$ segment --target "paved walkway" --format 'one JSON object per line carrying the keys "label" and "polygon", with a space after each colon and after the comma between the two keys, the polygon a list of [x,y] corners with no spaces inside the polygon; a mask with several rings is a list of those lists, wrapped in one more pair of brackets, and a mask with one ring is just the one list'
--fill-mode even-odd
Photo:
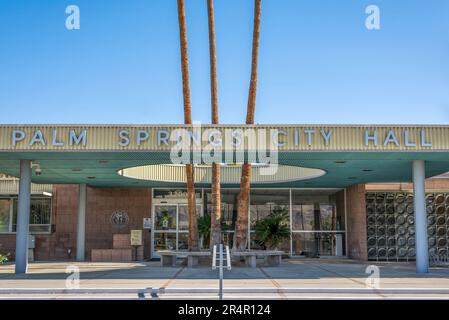
{"label": "paved walkway", "polygon": [[[224,298],[291,299],[314,299],[318,298],[333,299],[349,298],[362,299],[409,298],[438,298],[449,299],[449,268],[432,268],[429,274],[417,275],[413,263],[375,263],[380,272],[380,286],[377,290],[367,287],[366,281],[369,274],[365,272],[368,265],[350,260],[318,259],[287,259],[278,267],[255,268],[233,267],[231,271],[224,270]],[[160,299],[168,298],[213,299],[217,297],[218,279],[218,271],[205,267],[190,269],[183,266],[161,268],[158,262],[128,263],[114,263],[41,262],[29,264],[29,274],[16,276],[13,264],[0,266],[0,299],[26,298],[73,299],[79,298]],[[79,289],[66,288],[66,280],[69,275],[66,271],[67,266],[79,267],[80,276]]]}

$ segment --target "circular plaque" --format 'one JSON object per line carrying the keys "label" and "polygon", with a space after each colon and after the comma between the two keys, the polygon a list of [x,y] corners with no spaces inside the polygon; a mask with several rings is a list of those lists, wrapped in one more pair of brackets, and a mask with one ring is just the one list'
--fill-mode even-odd
{"label": "circular plaque", "polygon": [[128,214],[124,211],[121,211],[119,210],[112,213],[110,219],[112,225],[119,228],[125,227],[128,223],[129,222],[129,218]]}

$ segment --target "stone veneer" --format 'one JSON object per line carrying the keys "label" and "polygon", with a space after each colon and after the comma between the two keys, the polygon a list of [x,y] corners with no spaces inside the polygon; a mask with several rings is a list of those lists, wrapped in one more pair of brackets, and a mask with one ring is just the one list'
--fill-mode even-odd
{"label": "stone veneer", "polygon": [[360,184],[358,185],[354,185],[346,189],[346,220],[347,233],[346,231],[347,239],[347,256],[350,258],[365,261],[367,260],[367,237],[366,216],[365,193],[365,184]]}

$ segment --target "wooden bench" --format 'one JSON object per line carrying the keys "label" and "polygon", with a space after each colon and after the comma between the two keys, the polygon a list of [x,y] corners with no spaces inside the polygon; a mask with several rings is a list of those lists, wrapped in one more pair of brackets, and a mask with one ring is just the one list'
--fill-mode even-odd
{"label": "wooden bench", "polygon": [[263,257],[266,261],[269,266],[280,266],[281,258],[284,253],[283,251],[269,250],[251,250],[247,251],[237,251],[230,254],[234,257],[239,258],[244,257],[246,265],[256,269],[256,262],[257,257]]}
{"label": "wooden bench", "polygon": [[176,264],[177,258],[187,258],[187,266],[190,268],[197,266],[201,257],[211,257],[211,251],[194,251],[166,250],[162,250],[157,252],[161,259],[161,265],[162,267],[166,266],[170,266],[174,267]]}

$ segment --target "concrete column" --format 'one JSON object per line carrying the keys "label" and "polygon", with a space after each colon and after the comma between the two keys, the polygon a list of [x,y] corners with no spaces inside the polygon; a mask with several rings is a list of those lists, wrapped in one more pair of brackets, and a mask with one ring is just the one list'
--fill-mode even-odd
{"label": "concrete column", "polygon": [[87,188],[86,184],[80,184],[79,187],[78,211],[77,224],[77,244],[76,261],[85,261],[85,224],[86,206],[86,202]]}
{"label": "concrete column", "polygon": [[30,208],[31,173],[31,160],[20,160],[20,176],[19,185],[18,206],[17,217],[16,240],[15,265],[15,273],[26,273],[28,264],[28,240],[29,230]]}
{"label": "concrete column", "polygon": [[414,197],[415,225],[415,237],[416,259],[416,269],[417,273],[427,273],[429,264],[428,253],[427,219],[426,215],[425,194],[425,164],[423,160],[415,160],[413,163],[413,175]]}

